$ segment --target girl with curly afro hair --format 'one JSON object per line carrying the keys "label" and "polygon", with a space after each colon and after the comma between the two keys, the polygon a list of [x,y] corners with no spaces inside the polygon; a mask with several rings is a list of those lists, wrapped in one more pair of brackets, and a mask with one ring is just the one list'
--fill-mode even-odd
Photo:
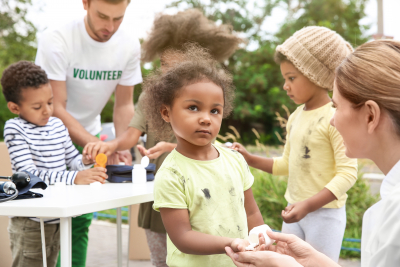
{"label": "girl with curly afro hair", "polygon": [[[142,45],[142,62],[149,62],[159,57],[161,58],[161,70],[165,71],[179,61],[189,57],[193,60],[202,60],[206,58],[221,62],[227,60],[239,47],[245,41],[233,33],[231,25],[217,25],[212,21],[208,20],[199,10],[190,9],[173,15],[160,14],[155,20],[153,28]],[[160,167],[166,157],[176,146],[176,140],[174,135],[170,135],[164,139],[156,138],[156,132],[146,120],[143,109],[147,106],[142,104],[143,93],[135,109],[135,113],[128,128],[123,135],[109,142],[89,143],[85,150],[93,158],[99,153],[111,154],[116,151],[128,149],[136,145],[143,132],[147,134],[146,148],[140,145],[136,146],[142,155],[147,155],[156,166],[156,170]],[[165,267],[167,251],[166,246],[166,232],[159,212],[154,211],[152,207],[153,202],[140,204],[138,220],[139,226],[145,229],[147,240],[150,250],[152,264],[157,267]],[[196,45],[204,49],[185,53],[190,46]]]}
{"label": "girl with curly afro hair", "polygon": [[254,179],[242,155],[235,150],[214,146],[212,142],[219,132],[223,118],[230,114],[234,97],[234,89],[231,75],[218,64],[211,56],[207,56],[203,48],[191,44],[183,54],[175,51],[167,51],[165,55],[174,58],[179,55],[180,60],[170,64],[166,70],[153,72],[143,83],[144,96],[141,103],[148,123],[158,138],[165,139],[173,133],[177,140],[177,146],[166,158],[157,173],[155,179],[153,208],[161,213],[162,220],[168,234],[167,261],[168,266],[234,266],[229,258],[223,255],[226,246],[236,251],[244,251],[249,242],[245,239],[248,234],[248,229],[264,224],[261,214],[254,199],[251,187]]}

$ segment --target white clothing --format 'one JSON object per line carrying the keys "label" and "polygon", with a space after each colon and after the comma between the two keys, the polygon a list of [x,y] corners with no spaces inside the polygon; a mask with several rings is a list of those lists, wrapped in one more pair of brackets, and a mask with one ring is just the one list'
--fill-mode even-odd
{"label": "white clothing", "polygon": [[86,31],[84,19],[82,18],[71,22],[57,29],[50,29],[45,31],[39,41],[35,63],[44,69],[51,80],[66,81],[68,99],[66,109],[92,136],[98,134],[101,130],[100,114],[111,95],[115,90],[117,85],[132,86],[142,82],[140,63],[140,42],[133,34],[132,30],[125,29],[122,25],[108,42],[98,42],[92,39]]}
{"label": "white clothing", "polygon": [[400,160],[390,171],[386,176],[381,186],[381,200],[366,211],[363,218],[361,252],[361,267],[394,267],[400,266]]}
{"label": "white clothing", "polygon": [[303,219],[298,222],[288,224],[283,221],[282,229],[282,233],[289,234],[293,234],[304,240],[312,246],[313,248],[331,258],[333,261],[338,262],[339,257],[344,234],[346,226],[346,210],[344,205],[340,208],[321,208],[306,215]]}

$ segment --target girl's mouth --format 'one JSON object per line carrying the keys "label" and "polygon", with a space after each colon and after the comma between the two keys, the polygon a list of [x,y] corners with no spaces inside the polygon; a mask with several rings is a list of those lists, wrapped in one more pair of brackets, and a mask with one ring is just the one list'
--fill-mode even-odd
{"label": "girl's mouth", "polygon": [[210,134],[211,134],[211,132],[207,130],[200,130],[195,132],[199,133]]}

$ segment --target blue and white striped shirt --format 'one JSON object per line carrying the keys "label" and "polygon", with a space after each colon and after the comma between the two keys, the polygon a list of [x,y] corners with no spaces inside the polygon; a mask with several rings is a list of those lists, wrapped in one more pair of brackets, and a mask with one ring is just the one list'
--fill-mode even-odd
{"label": "blue and white striped shirt", "polygon": [[[75,179],[78,171],[89,169],[92,165],[85,166],[82,162],[82,156],[74,146],[71,140],[67,129],[61,120],[55,117],[51,117],[45,126],[38,126],[20,118],[11,119],[6,122],[4,130],[4,140],[7,145],[12,165],[12,172],[26,170],[39,177],[49,185],[53,184],[57,182],[62,182],[70,185],[74,184]],[[66,170],[68,165],[69,171]]]}

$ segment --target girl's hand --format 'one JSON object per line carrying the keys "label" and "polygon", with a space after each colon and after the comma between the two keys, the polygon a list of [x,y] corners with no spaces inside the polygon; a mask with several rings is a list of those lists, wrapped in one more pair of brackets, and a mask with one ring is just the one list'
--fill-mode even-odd
{"label": "girl's hand", "polygon": [[106,183],[104,181],[109,177],[106,173],[106,169],[102,167],[96,167],[94,168],[93,168],[78,172],[74,181],[75,184],[82,185],[89,184],[95,182],[101,182],[102,184]]}
{"label": "girl's hand", "polygon": [[296,203],[286,207],[285,210],[282,211],[281,215],[283,219],[286,223],[294,223],[299,221],[304,218],[307,214],[311,212],[309,205],[308,205],[307,201],[303,201]]}
{"label": "girl's hand", "polygon": [[249,245],[250,245],[249,241],[247,240],[236,238],[231,243],[230,247],[233,251],[238,252],[245,252],[246,250],[245,248]]}

